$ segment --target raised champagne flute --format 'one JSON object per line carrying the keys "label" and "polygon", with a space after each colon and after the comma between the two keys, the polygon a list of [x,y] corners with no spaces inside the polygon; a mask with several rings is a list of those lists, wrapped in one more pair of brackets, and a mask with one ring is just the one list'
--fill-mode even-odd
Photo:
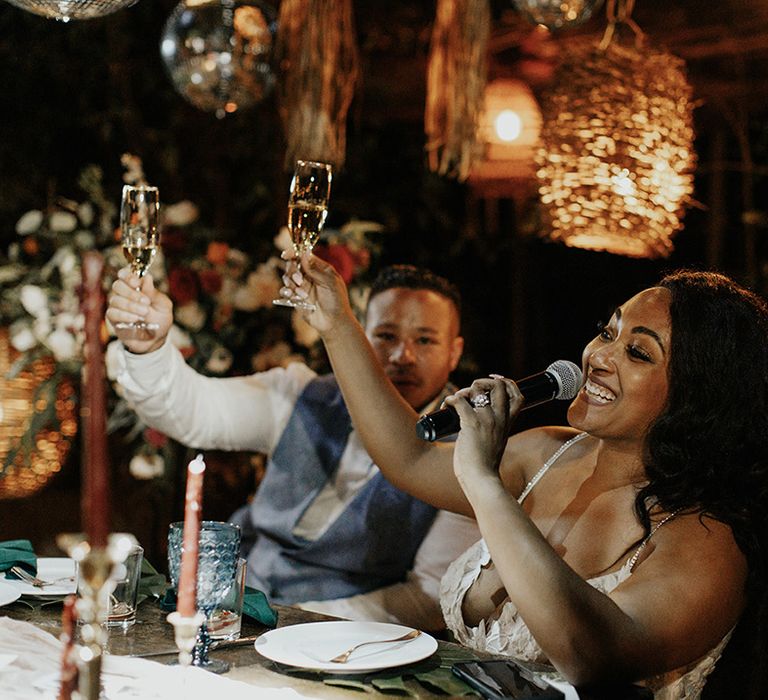
{"label": "raised champagne flute", "polygon": [[[120,212],[121,242],[124,254],[134,274],[141,279],[149,269],[156,255],[159,245],[159,191],[157,187],[142,185],[125,185],[122,191],[121,208]],[[137,338],[150,338],[159,327],[158,323],[149,323],[145,321],[119,322],[115,324],[115,329],[132,331],[132,335]]]}
{"label": "raised champagne flute", "polygon": [[[288,226],[291,236],[294,250],[298,258],[304,253],[312,250],[319,237],[326,219],[332,179],[332,165],[325,163],[298,159],[290,187],[288,209]],[[288,298],[281,297],[273,300],[273,304],[309,310],[315,310],[315,305],[298,297]],[[300,269],[299,260],[295,265]]]}

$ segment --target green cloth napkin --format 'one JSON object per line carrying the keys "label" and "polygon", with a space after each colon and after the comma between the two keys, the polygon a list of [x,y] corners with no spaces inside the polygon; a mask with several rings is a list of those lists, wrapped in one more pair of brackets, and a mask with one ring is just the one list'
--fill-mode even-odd
{"label": "green cloth napkin", "polygon": [[143,558],[138,588],[137,605],[148,598],[158,599],[162,598],[166,591],[168,584],[164,575],[160,573],[145,559]]}
{"label": "green cloth napkin", "polygon": [[[278,617],[277,612],[270,606],[266,597],[262,591],[246,586],[245,588],[243,606],[243,615],[262,625],[273,628],[277,625]],[[176,591],[169,585],[160,603],[162,609],[169,612],[176,610]]]}
{"label": "green cloth napkin", "polygon": [[19,565],[31,574],[36,575],[37,571],[37,558],[33,550],[30,540],[20,539],[0,542],[0,572],[7,571],[12,567]]}
{"label": "green cloth napkin", "polygon": [[245,586],[243,609],[243,614],[257,622],[266,626],[273,628],[277,626],[278,618],[277,612],[270,606],[265,594],[260,590]]}

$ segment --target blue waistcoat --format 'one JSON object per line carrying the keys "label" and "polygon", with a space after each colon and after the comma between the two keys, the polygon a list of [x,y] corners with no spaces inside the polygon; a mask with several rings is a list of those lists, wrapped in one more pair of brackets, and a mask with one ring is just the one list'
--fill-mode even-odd
{"label": "blue waistcoat", "polygon": [[333,478],[353,427],[334,376],[328,375],[311,381],[302,393],[271,457],[264,477],[251,504],[232,517],[243,529],[244,556],[248,558],[248,585],[260,588],[274,603],[289,604],[306,600],[325,600],[351,596],[401,581],[412,566],[414,557],[436,514],[436,509],[395,488],[378,472],[367,483],[319,539],[312,541],[293,535],[293,529],[326,483]]}

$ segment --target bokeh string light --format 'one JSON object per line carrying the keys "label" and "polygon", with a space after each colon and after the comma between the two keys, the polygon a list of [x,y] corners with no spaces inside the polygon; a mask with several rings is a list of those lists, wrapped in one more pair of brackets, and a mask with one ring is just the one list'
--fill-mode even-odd
{"label": "bokeh string light", "polygon": [[20,354],[11,348],[7,328],[0,331],[0,408],[2,415],[0,422],[0,463],[8,464],[0,480],[0,500],[26,497],[35,493],[44,486],[62,469],[77,431],[76,399],[74,383],[68,378],[54,377],[56,367],[53,357],[46,355],[32,361],[15,376],[8,376]]}

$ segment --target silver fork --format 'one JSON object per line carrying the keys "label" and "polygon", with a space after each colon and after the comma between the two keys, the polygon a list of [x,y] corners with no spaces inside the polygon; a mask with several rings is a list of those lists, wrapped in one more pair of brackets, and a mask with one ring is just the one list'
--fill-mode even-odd
{"label": "silver fork", "polygon": [[41,588],[66,582],[70,582],[74,580],[73,576],[62,577],[52,580],[44,580],[30,574],[24,569],[19,566],[14,566],[9,570],[20,579],[25,582],[30,584],[35,587]]}

